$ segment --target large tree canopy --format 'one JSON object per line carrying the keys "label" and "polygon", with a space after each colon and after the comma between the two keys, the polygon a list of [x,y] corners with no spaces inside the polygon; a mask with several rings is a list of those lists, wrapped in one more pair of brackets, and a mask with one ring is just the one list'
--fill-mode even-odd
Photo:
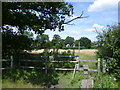
{"label": "large tree canopy", "polygon": [[67,45],[68,43],[71,47],[74,43],[74,38],[72,37],[67,36],[65,40],[65,44]]}
{"label": "large tree canopy", "polygon": [[59,31],[62,31],[64,29],[62,25],[65,21],[65,16],[68,15],[66,16],[71,16],[73,13],[73,6],[70,4],[63,2],[3,2],[2,5],[2,22],[3,26],[5,25],[9,25],[18,27],[19,31],[22,32],[27,29],[32,30],[39,34],[42,34],[45,30],[49,29],[52,30],[56,30],[54,29],[59,28]]}
{"label": "large tree canopy", "polygon": [[80,40],[80,45],[85,47],[86,48],[90,48],[91,46],[91,40],[86,37],[81,37]]}

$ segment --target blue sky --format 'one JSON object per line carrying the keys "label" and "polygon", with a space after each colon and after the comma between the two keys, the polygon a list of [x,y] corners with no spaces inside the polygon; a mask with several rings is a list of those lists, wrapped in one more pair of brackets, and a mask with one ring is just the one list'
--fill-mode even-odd
{"label": "blue sky", "polygon": [[84,18],[75,20],[76,21],[74,21],[70,23],[75,25],[65,25],[65,30],[61,32],[57,31],[58,30],[54,31],[46,30],[44,34],[50,35],[49,36],[50,40],[52,40],[53,35],[56,34],[60,35],[62,39],[64,39],[68,36],[74,37],[75,39],[76,40],[81,38],[82,37],[88,37],[92,41],[96,41],[96,37],[97,33],[95,32],[95,28],[100,32],[104,29],[105,29],[107,25],[112,25],[118,22],[118,6],[117,8],[118,2],[120,0],[96,0],[98,1],[90,2],[68,2],[73,5],[74,9],[74,13],[72,18],[67,17],[67,20],[69,20],[78,16],[80,16],[81,12],[84,11],[83,17],[84,16],[89,16],[88,18]]}

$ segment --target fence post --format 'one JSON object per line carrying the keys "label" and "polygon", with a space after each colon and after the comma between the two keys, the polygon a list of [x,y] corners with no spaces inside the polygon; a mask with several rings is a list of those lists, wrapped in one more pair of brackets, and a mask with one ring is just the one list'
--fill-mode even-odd
{"label": "fence post", "polygon": [[104,74],[106,72],[105,68],[106,70],[106,65],[105,60],[102,61],[103,66],[103,70],[102,70]]}
{"label": "fence post", "polygon": [[100,58],[98,58],[98,75],[100,72]]}
{"label": "fence post", "polygon": [[75,66],[72,77],[72,81],[74,79],[77,66],[75,63]]}
{"label": "fence post", "polygon": [[11,63],[11,70],[13,67],[13,56],[10,57]]}
{"label": "fence post", "polygon": [[79,68],[80,62],[79,61],[79,57],[77,57],[76,60],[78,62],[77,67],[78,70]]}

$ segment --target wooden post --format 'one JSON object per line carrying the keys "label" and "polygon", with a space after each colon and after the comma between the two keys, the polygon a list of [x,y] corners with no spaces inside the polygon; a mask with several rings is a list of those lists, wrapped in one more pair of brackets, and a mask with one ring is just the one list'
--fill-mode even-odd
{"label": "wooden post", "polygon": [[100,58],[98,58],[98,75],[100,72]]}
{"label": "wooden post", "polygon": [[102,70],[104,74],[106,72],[105,68],[106,70],[106,65],[105,60],[102,61],[103,66],[103,70]]}
{"label": "wooden post", "polygon": [[80,41],[79,44],[79,49],[78,47],[79,51],[79,55],[80,53]]}
{"label": "wooden post", "polygon": [[84,71],[84,75],[87,79],[88,75],[88,69],[89,69],[88,65],[83,65]]}
{"label": "wooden post", "polygon": [[73,71],[72,81],[74,79],[76,67],[78,65],[75,64],[74,73]]}
{"label": "wooden post", "polygon": [[77,69],[79,69],[80,62],[79,61],[79,57],[77,57],[76,60],[78,62],[77,65]]}
{"label": "wooden post", "polygon": [[10,57],[11,63],[11,70],[13,67],[13,56]]}

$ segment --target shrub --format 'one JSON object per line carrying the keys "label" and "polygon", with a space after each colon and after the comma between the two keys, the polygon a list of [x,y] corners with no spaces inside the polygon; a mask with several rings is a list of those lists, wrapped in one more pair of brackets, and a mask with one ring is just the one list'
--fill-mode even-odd
{"label": "shrub", "polygon": [[120,65],[120,30],[119,26],[115,25],[114,26],[110,26],[105,30],[101,33],[99,33],[97,37],[98,41],[98,57],[105,59],[106,59],[107,69],[108,72],[111,73],[115,73],[116,77],[120,79],[120,71],[119,73]]}

